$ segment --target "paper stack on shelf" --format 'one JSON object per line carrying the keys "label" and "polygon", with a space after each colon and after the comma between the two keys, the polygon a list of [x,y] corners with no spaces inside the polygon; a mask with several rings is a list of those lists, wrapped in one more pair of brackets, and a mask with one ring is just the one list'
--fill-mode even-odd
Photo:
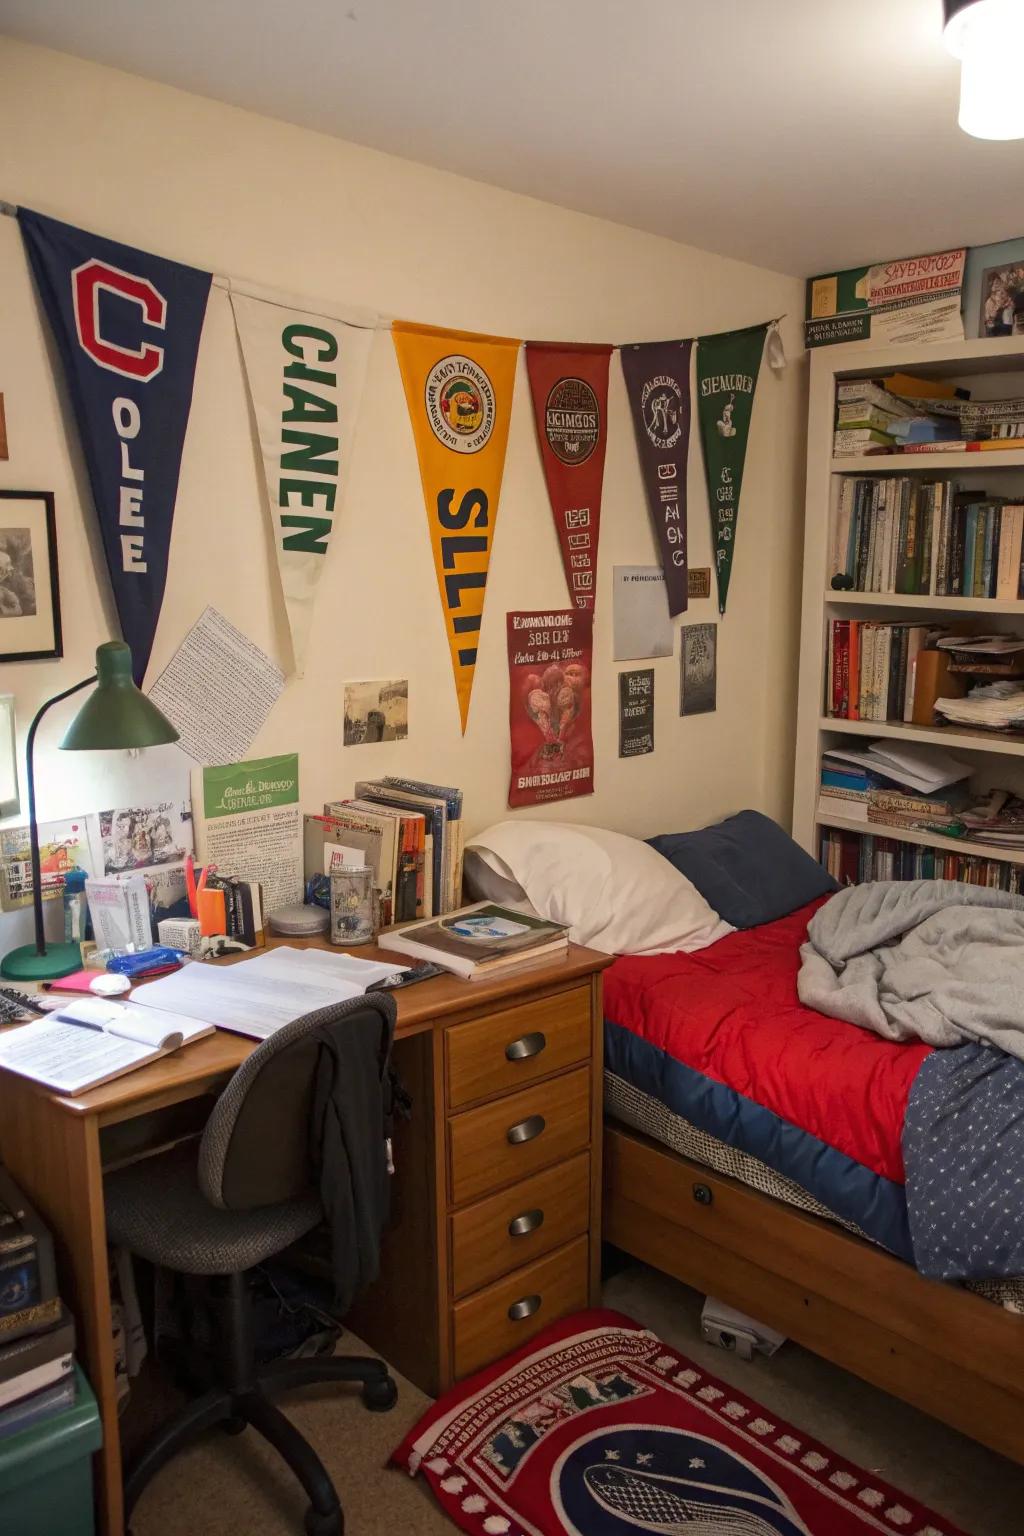
{"label": "paper stack on shelf", "polygon": [[973,687],[964,698],[939,698],[935,704],[936,713],[950,723],[975,728],[996,731],[1024,728],[1024,684],[1006,679]]}

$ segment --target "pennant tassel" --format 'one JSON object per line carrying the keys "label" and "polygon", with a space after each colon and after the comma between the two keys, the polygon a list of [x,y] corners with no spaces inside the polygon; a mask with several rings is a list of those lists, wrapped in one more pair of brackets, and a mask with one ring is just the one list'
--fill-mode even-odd
{"label": "pennant tassel", "polygon": [[691,339],[622,346],[620,354],[644,485],[664,573],[670,617],[688,610],[687,468],[691,417],[690,384]]}
{"label": "pennant tassel", "polygon": [[463,735],[466,729],[481,630],[487,578],[505,459],[519,340],[446,331],[407,322],[395,322],[392,331],[416,446],[439,593],[448,638]]}
{"label": "pennant tassel", "polygon": [[232,292],[230,297],[260,449],[266,495],[281,589],[287,614],[296,676],[302,676],[316,593],[341,507],[374,330]]}
{"label": "pennant tassel", "polygon": [[603,480],[607,438],[607,401],[610,345],[527,342],[526,350],[527,368],[544,471],[571,600],[579,609],[594,611],[597,562]]}
{"label": "pennant tassel", "polygon": [[212,275],[135,249],[20,208],[17,217],[34,279],[61,358],[78,427],[122,635],[131,648],[135,681],[142,685],[163,600],[183,445],[191,406],[196,362]]}
{"label": "pennant tassel", "polygon": [[768,322],[746,329],[699,338],[696,370],[699,420],[711,521],[712,542],[720,616],[725,614],[733,560],[745,458],[753,404],[768,326]]}

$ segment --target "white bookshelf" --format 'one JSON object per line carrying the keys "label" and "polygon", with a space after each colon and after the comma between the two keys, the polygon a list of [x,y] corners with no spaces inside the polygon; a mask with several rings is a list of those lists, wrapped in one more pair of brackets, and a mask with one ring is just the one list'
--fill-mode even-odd
{"label": "white bookshelf", "polygon": [[937,744],[975,764],[978,784],[999,784],[1024,794],[1024,735],[958,728],[829,718],[825,709],[829,622],[834,618],[880,618],[935,614],[937,620],[975,617],[983,628],[1024,632],[1024,601],[833,591],[828,559],[842,476],[895,473],[929,479],[951,477],[995,494],[1024,494],[1024,447],[985,452],[948,452],[832,457],[836,385],[843,381],[900,371],[948,379],[967,386],[978,399],[1024,394],[1024,341],[1013,337],[901,349],[873,347],[870,342],[823,347],[811,352],[802,610],[793,819],[793,836],[817,858],[824,827],[1013,863],[1024,863],[1021,852],[818,813],[820,757],[826,747],[885,739]]}

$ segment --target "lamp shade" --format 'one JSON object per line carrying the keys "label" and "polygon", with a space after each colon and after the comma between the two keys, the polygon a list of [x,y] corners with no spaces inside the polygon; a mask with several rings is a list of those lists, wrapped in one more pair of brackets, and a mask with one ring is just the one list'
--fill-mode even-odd
{"label": "lamp shade", "polygon": [[133,681],[131,650],[124,642],[114,641],[101,644],[96,651],[96,687],[72,722],[60,744],[64,750],[105,750],[147,747],[177,741],[179,733],[167,718],[138,688]]}

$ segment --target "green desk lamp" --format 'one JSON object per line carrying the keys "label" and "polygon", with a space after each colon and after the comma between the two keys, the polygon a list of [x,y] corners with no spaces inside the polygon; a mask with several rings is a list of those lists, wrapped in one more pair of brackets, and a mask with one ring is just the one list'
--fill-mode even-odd
{"label": "green desk lamp", "polygon": [[81,967],[80,946],[75,943],[47,943],[44,933],[39,841],[35,799],[34,766],[35,732],[49,708],[94,683],[98,686],[74,718],[60,745],[65,750],[110,750],[140,748],[177,741],[179,733],[158,708],[137,688],[133,680],[131,651],[126,643],[114,641],[101,644],[96,651],[96,673],[49,699],[38,710],[28,732],[26,752],[27,801],[29,814],[35,942],[10,951],[0,963],[0,976],[17,981],[39,981],[67,976]]}

